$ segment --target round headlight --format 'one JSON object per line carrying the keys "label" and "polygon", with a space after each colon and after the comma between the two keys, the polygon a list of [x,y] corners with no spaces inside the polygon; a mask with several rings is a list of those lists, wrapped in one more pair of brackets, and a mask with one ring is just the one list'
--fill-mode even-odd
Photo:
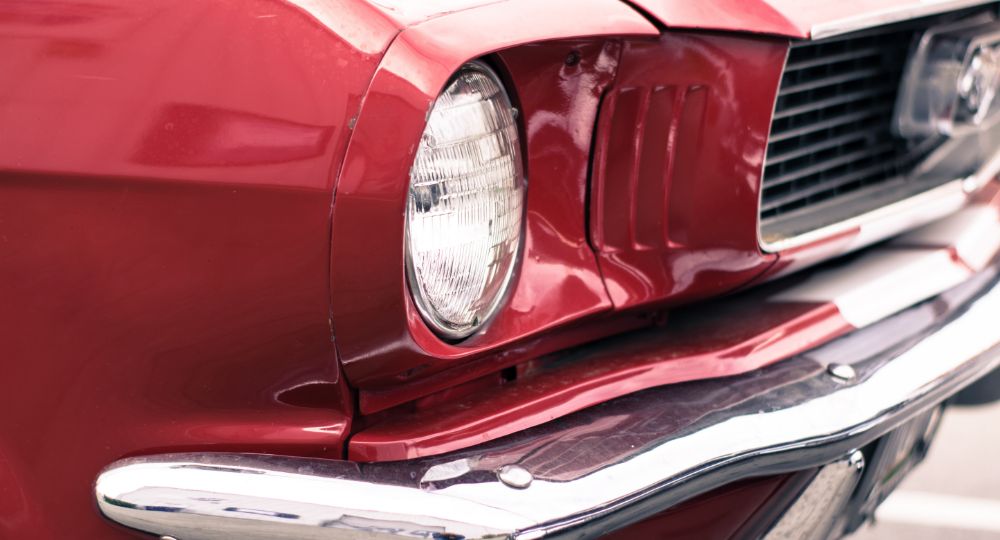
{"label": "round headlight", "polygon": [[444,338],[457,339],[467,337],[483,325],[498,308],[510,283],[519,256],[526,189],[514,109],[496,74],[487,66],[478,62],[464,65],[436,101],[431,111],[411,170],[406,215],[406,263],[410,289],[420,313],[431,328]]}

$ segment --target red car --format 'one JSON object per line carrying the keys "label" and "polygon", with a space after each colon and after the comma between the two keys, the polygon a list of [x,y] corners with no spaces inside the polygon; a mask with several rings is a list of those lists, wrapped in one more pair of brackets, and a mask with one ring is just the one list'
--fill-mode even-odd
{"label": "red car", "polygon": [[997,3],[978,0],[438,0],[6,0],[0,3],[0,521],[0,539],[165,539],[828,538],[856,530],[925,453],[945,404],[1000,398],[1000,98],[1000,11]]}

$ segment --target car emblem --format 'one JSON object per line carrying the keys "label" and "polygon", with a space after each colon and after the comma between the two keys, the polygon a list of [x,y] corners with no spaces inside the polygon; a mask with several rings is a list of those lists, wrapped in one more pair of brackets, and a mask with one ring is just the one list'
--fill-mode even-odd
{"label": "car emblem", "polygon": [[959,79],[958,86],[960,102],[971,122],[976,125],[980,125],[989,111],[997,91],[997,87],[1000,82],[1000,51],[995,47],[981,47],[974,52],[968,64]]}

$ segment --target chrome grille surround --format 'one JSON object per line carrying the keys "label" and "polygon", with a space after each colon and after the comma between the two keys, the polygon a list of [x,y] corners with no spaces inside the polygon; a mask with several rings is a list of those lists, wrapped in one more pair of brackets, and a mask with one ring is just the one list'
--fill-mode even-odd
{"label": "chrome grille surround", "polygon": [[[907,212],[909,200],[919,196],[923,204],[932,192],[962,195],[961,178],[922,174],[924,166],[942,143],[938,138],[917,143],[900,138],[893,131],[895,103],[907,60],[920,36],[932,26],[998,9],[994,4],[910,20],[821,39],[792,42],[777,95],[762,176],[759,216],[759,238],[764,251],[779,251],[817,241],[857,226],[871,218]],[[925,221],[910,210],[901,229],[938,217],[929,213]]]}
{"label": "chrome grille surround", "polygon": [[763,180],[760,212],[762,221],[868,186],[884,182],[908,172],[916,158],[904,141],[892,135],[891,126],[898,87],[915,31],[911,28],[892,28],[855,37],[841,37],[791,44],[776,103],[769,138]]}

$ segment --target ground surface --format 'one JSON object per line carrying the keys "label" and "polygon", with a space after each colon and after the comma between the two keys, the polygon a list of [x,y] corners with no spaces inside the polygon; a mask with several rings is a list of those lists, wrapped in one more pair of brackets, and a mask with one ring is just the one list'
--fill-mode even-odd
{"label": "ground surface", "polygon": [[949,409],[927,458],[883,505],[877,513],[876,523],[863,528],[848,540],[879,540],[900,539],[923,540],[937,539],[956,540],[1000,540],[1000,404],[981,407]]}

